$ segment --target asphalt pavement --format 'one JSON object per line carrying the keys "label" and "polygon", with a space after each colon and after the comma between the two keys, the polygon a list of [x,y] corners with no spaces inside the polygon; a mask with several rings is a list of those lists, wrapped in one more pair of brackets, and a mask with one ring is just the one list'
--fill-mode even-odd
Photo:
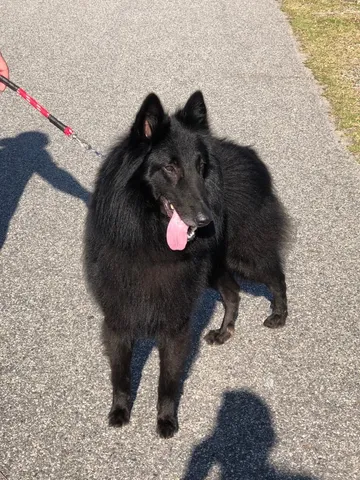
{"label": "asphalt pavement", "polygon": [[203,90],[214,131],[246,145],[252,145],[270,167],[277,190],[292,219],[294,227],[293,241],[286,262],[289,303],[288,326],[277,332],[261,326],[269,310],[268,292],[260,285],[244,284],[236,336],[222,347],[210,347],[201,339],[207,330],[220,324],[224,309],[213,292],[206,293],[194,315],[194,340],[192,362],[179,409],[180,430],[172,440],[161,440],[156,435],[156,397],[159,355],[149,342],[138,346],[133,367],[137,393],[130,425],[120,431],[106,426],[111,394],[108,364],[100,341],[101,314],[86,291],[82,270],[82,241],[87,199],[100,161],[57,130],[9,89],[0,97],[0,364],[0,477],[9,480],[110,480],[147,479],[186,480],[356,480],[360,472],[359,316],[360,294],[360,168],[335,130],[326,102],[303,60],[286,19],[275,0],[122,1],[108,0],[41,1],[2,0],[0,10],[0,47],[10,66],[12,80],[33,95],[50,111],[104,153],[131,122],[143,98],[151,91],[156,92],[170,111],[183,103],[196,88]]}

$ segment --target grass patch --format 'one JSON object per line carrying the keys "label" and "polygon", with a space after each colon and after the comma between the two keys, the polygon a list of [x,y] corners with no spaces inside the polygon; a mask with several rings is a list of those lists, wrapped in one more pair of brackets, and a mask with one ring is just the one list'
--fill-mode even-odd
{"label": "grass patch", "polygon": [[324,95],[329,100],[336,123],[337,128],[344,133],[350,150],[360,157],[360,0],[282,0],[282,9],[288,16],[293,29],[302,46],[307,59],[306,64],[312,71],[314,75],[324,88]]}

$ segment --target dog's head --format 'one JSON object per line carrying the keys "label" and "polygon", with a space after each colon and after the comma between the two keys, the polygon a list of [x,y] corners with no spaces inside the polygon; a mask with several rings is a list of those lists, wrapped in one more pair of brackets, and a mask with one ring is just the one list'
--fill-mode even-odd
{"label": "dog's head", "polygon": [[208,197],[207,186],[207,180],[211,168],[210,159],[206,138],[209,132],[206,107],[202,93],[198,91],[191,95],[184,107],[170,117],[166,114],[158,97],[152,93],[144,101],[137,115],[131,131],[131,140],[134,144],[146,146],[146,154],[142,169],[142,177],[159,207],[164,219],[168,222],[167,233],[168,246],[174,250],[180,250],[184,249],[188,241],[195,238],[197,229],[209,225],[213,220]]}

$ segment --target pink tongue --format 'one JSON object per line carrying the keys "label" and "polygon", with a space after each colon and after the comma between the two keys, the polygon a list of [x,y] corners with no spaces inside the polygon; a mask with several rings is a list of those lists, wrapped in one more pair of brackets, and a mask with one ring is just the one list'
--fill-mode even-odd
{"label": "pink tongue", "polygon": [[187,238],[188,226],[181,219],[175,209],[171,218],[167,228],[167,232],[166,236],[168,245],[172,250],[183,250],[187,243]]}

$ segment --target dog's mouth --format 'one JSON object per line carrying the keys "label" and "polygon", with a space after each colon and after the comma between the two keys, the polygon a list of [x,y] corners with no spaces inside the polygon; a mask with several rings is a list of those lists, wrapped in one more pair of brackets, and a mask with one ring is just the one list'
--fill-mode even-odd
{"label": "dog's mouth", "polygon": [[197,227],[188,225],[181,219],[174,206],[169,200],[162,196],[161,195],[160,199],[166,214],[170,220],[167,229],[167,235],[166,235],[168,246],[173,250],[183,250],[186,246],[187,242],[192,240],[195,238],[195,234]]}
{"label": "dog's mouth", "polygon": [[161,196],[160,199],[165,211],[166,215],[170,218],[172,217],[174,211],[174,207],[172,203],[168,201],[165,197]]}

